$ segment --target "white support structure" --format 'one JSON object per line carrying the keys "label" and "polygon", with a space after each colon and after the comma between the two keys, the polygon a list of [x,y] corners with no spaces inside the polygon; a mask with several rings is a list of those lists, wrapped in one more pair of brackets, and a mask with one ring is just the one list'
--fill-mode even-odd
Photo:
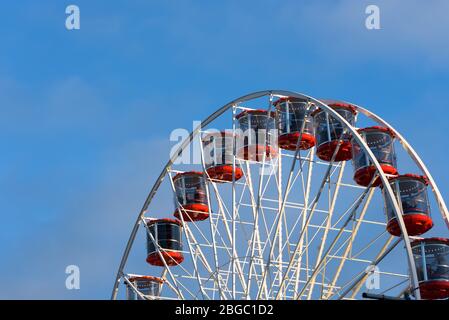
{"label": "white support structure", "polygon": [[[319,100],[303,94],[280,90],[269,90],[252,93],[231,101],[206,118],[175,151],[150,191],[134,224],[116,275],[111,298],[116,300],[121,280],[142,299],[146,299],[129,280],[125,271],[130,253],[142,223],[164,264],[160,267],[152,267],[152,272],[161,274],[165,285],[161,286],[161,299],[350,299],[361,298],[359,293],[368,274],[365,268],[383,263],[388,265],[379,275],[397,280],[378,292],[395,292],[399,297],[404,292],[413,292],[416,299],[421,299],[415,264],[406,227],[402,217],[402,204],[396,197],[379,162],[357,129],[333,108]],[[213,180],[207,172],[201,134],[209,125],[227,120],[231,126],[233,136],[237,134],[237,111],[255,109],[248,107],[268,103],[267,118],[273,107],[275,98],[294,98],[306,101],[308,117],[313,108],[319,108],[326,113],[326,120],[333,119],[342,125],[343,130],[330,162],[319,160],[314,149],[301,152],[299,146],[306,124],[302,120],[295,152],[280,150],[274,159],[264,151],[260,162],[238,159],[235,140],[232,149],[232,181],[226,182]],[[150,206],[162,190],[163,182],[167,183],[172,194],[176,192],[171,174],[185,169],[175,165],[177,159],[196,141],[200,143],[201,163],[192,165],[197,171],[200,167],[207,182],[204,190],[209,210],[209,221],[193,221],[184,221],[184,208],[178,203],[183,230],[184,262],[176,266],[168,266],[161,254],[165,251],[157,244],[145,222]],[[345,133],[350,134],[378,172],[368,187],[362,187],[353,182],[346,163],[335,162]],[[447,207],[433,178],[421,159],[405,138],[383,119],[364,108],[351,104],[362,115],[382,126],[390,128],[422,174],[426,175],[444,222],[449,226],[449,215]],[[375,188],[370,188],[376,178],[380,179],[386,196],[391,202],[402,234],[401,238],[386,237],[384,217],[380,216],[383,204],[374,202]],[[401,263],[388,264],[388,259],[399,243],[404,245],[406,259]],[[236,173],[237,165],[244,175],[237,180]],[[328,135],[332,134],[328,123]]]}

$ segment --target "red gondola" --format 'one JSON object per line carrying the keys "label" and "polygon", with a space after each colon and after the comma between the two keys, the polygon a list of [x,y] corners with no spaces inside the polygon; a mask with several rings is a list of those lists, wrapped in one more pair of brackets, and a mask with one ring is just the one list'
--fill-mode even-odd
{"label": "red gondola", "polygon": [[[329,115],[324,110],[318,109],[312,113],[314,120],[315,135],[317,142],[317,155],[321,160],[330,161],[338,147],[335,159],[337,162],[350,160],[352,157],[352,150],[351,137],[350,133],[343,134],[344,128],[343,124],[337,119]],[[357,112],[355,107],[350,104],[337,101],[325,100],[321,100],[325,103],[349,122],[354,127]]]}
{"label": "red gondola", "polygon": [[[161,284],[165,281],[162,279],[157,277],[149,276],[133,276],[128,279],[136,289],[146,297],[150,299],[154,299],[160,297],[160,292]],[[142,300],[142,298],[134,291],[132,287],[127,284],[127,300]]]}
{"label": "red gondola", "polygon": [[[147,222],[148,229],[154,239],[154,243],[147,232],[147,257],[146,261],[150,264],[156,266],[164,266],[164,262],[169,266],[174,266],[183,262],[184,258],[182,252],[182,225],[180,221],[175,219],[169,219],[166,218],[162,219],[152,219]],[[157,249],[158,245],[161,248],[159,253]]]}
{"label": "red gondola", "polygon": [[233,165],[233,152],[235,136],[230,132],[223,131],[223,132],[210,133],[205,136],[202,141],[203,145],[205,166],[209,177],[215,182],[232,182],[234,177],[235,181],[239,180],[243,175],[243,171],[238,164]]}
{"label": "red gondola", "polygon": [[439,299],[445,299],[449,298],[449,239],[443,238],[429,238],[425,239],[417,240],[411,243],[419,284],[420,293],[422,299],[432,300]]}
{"label": "red gondola", "polygon": [[275,127],[275,113],[264,110],[245,110],[236,116],[236,117],[241,135],[237,142],[237,157],[244,160],[248,160],[260,162],[263,161],[264,155],[265,152],[265,160],[269,161],[277,156],[277,131]]}
{"label": "red gondola", "polygon": [[[377,160],[380,164],[384,173],[388,175],[397,175],[398,173],[397,169],[396,156],[394,148],[394,141],[395,135],[389,128],[374,126],[376,127],[371,127],[360,129],[358,131],[375,156]],[[354,179],[356,183],[362,186],[368,186],[372,180],[377,171],[376,168],[366,154],[354,138],[352,140],[354,175]],[[372,187],[380,185],[382,179],[378,178],[373,182]]]}
{"label": "red gondola", "polygon": [[[313,128],[313,118],[309,115],[308,110],[309,104],[307,100],[293,97],[284,97],[279,99],[274,103],[277,113],[279,135],[278,140],[279,147],[283,149],[294,151],[298,148],[302,150],[306,150],[315,146],[316,141]],[[301,137],[300,143],[298,145],[298,139]]]}
{"label": "red gondola", "polygon": [[[400,197],[400,207],[402,208],[403,216],[402,216],[409,235],[414,236],[420,235],[431,229],[433,226],[433,222],[430,216],[430,206],[427,193],[428,182],[427,177],[410,174],[396,176],[389,180],[396,198]],[[387,229],[389,233],[395,236],[401,236],[401,231],[393,207],[382,184],[385,210],[388,220]]]}
{"label": "red gondola", "polygon": [[[175,205],[177,208],[174,214],[176,218],[181,219],[180,212],[182,213],[182,219],[186,222],[206,220],[209,216],[209,208],[207,203],[206,188],[206,182],[202,172],[191,171],[189,172],[178,173],[173,179],[176,194]],[[178,207],[178,202],[182,206]]]}

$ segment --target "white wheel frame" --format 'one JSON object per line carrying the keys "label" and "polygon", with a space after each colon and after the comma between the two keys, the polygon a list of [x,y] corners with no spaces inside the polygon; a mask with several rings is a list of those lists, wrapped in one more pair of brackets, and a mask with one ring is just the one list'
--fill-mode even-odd
{"label": "white wheel frame", "polygon": [[[232,108],[234,119],[235,118],[235,106],[247,101],[267,96],[272,100],[273,95],[306,99],[313,103],[324,111],[329,115],[341,122],[366,154],[372,163],[376,168],[387,195],[393,205],[394,211],[402,233],[402,239],[405,246],[410,274],[411,283],[416,299],[420,299],[420,295],[417,275],[409,237],[403,220],[400,206],[388,181],[388,177],[383,172],[379,163],[372,152],[355,127],[349,123],[338,113],[321,101],[312,97],[299,93],[281,90],[267,90],[249,94],[236,99],[228,103],[216,111],[204,120],[201,125],[194,129],[169,160],[156,181],[146,199],[138,215],[122,257],[114,284],[111,298],[116,299],[119,286],[121,279],[127,279],[124,270],[131,249],[138,231],[143,222],[145,226],[144,217],[145,213],[157,192],[162,182],[167,175],[170,177],[170,171],[172,166],[183,150],[189,146],[202,129],[224,113]],[[444,220],[449,228],[449,213],[447,207],[433,178],[426,166],[416,152],[400,133],[384,120],[366,109],[351,103],[361,113],[383,126],[390,128],[395,134],[398,140],[415,163],[420,170],[427,176],[432,191]],[[235,232],[235,211],[236,207],[235,182],[233,182],[232,210],[233,214],[233,220],[231,233],[232,249],[232,256],[235,256],[235,241],[236,237]],[[312,293],[313,285],[315,278],[315,273],[319,271],[320,264],[324,261],[317,259],[317,263],[311,276],[297,297],[299,299],[311,282],[312,288],[309,292],[309,299]],[[388,247],[393,238],[390,238],[373,263],[375,265],[385,257],[400,241],[396,241],[392,246]],[[229,298],[235,298],[235,291],[238,263],[232,263],[232,293]],[[361,281],[369,274],[366,272],[361,274],[358,278],[354,279],[353,285],[345,291],[344,297],[350,290],[359,287],[360,289]],[[280,221],[285,204],[285,199],[278,199],[280,216],[277,220]],[[281,293],[286,275],[290,269],[288,268],[280,285],[281,289],[277,292],[276,299]],[[164,273],[169,275],[175,285],[174,276],[166,265]],[[262,298],[262,289],[267,297],[267,289],[262,286],[256,298]],[[335,244],[338,239],[339,235],[337,235],[334,241],[324,255],[328,254]],[[218,285],[220,297],[223,299],[227,298]],[[172,289],[178,293],[178,298],[183,298],[178,287]],[[190,232],[187,237],[188,242],[193,235],[186,227],[184,232]],[[218,284],[222,281],[219,274],[216,280]],[[319,256],[323,256],[323,252],[324,246],[322,246]],[[276,242],[278,233],[276,233],[273,242]],[[203,298],[207,298],[207,294],[202,292]],[[264,271],[262,283],[267,273]],[[208,186],[207,195],[209,200],[209,188]],[[232,127],[235,131],[235,120]],[[293,166],[298,161],[294,160]],[[274,250],[274,244],[270,247]],[[364,195],[370,197],[369,193]],[[303,225],[308,221],[303,221]],[[259,205],[253,202],[253,205]],[[217,268],[218,264],[213,267]],[[204,256],[202,260],[206,260]],[[338,278],[338,274],[334,277]]]}

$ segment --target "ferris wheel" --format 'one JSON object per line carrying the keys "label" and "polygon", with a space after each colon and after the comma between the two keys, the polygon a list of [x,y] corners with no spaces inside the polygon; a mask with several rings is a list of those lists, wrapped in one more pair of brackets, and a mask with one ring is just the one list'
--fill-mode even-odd
{"label": "ferris wheel", "polygon": [[[423,299],[445,299],[449,297],[449,241],[446,237],[449,224],[449,213],[435,181],[418,155],[401,134],[380,117],[360,106],[342,101],[317,99],[300,93],[278,90],[269,90],[250,94],[231,101],[210,115],[178,146],[154,184],[139,213],[123,255],[113,287],[112,299],[125,296],[129,299],[264,299],[297,300],[320,299],[361,299],[364,293],[385,294],[400,298]],[[130,255],[140,257],[141,265],[128,264]]]}

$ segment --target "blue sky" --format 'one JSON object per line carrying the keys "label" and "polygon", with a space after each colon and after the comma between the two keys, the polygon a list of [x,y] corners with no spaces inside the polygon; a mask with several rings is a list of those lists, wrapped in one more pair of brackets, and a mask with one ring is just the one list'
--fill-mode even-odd
{"label": "blue sky", "polygon": [[[137,212],[168,156],[168,138],[172,128],[190,128],[192,121],[204,118],[220,106],[238,96],[262,89],[284,89],[302,92],[314,96],[348,100],[364,106],[387,119],[412,143],[432,172],[445,198],[449,195],[447,158],[449,146],[447,139],[449,107],[449,2],[442,0],[416,1],[281,1],[85,1],[12,1],[0,3],[0,141],[3,152],[0,162],[0,201],[2,209],[2,222],[0,226],[0,278],[2,282],[0,298],[108,298],[118,262]],[[81,290],[65,290],[65,266],[76,263],[81,269]],[[65,7],[73,3],[81,9],[81,30],[71,31],[65,29]],[[365,8],[369,3],[380,6],[381,30],[366,30],[365,25]]]}

